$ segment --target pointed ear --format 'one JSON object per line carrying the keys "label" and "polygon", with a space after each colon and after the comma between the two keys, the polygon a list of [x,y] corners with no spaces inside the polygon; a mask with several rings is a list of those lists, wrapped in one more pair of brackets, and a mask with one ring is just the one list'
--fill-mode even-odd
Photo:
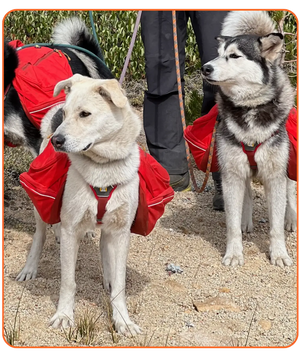
{"label": "pointed ear", "polygon": [[260,45],[262,57],[263,57],[267,60],[272,63],[280,56],[284,42],[283,41],[283,35],[279,33],[271,33],[271,34],[259,38],[258,41]]}
{"label": "pointed ear", "polygon": [[116,107],[122,108],[126,105],[127,101],[127,97],[125,96],[124,91],[121,87],[119,83],[116,79],[111,79],[107,80],[102,80],[100,86],[98,86],[98,92],[102,95],[106,96],[113,102]]}
{"label": "pointed ear", "polygon": [[55,97],[59,95],[62,89],[63,91],[63,88],[66,95],[71,91],[72,84],[73,85],[75,81],[76,82],[83,80],[84,78],[83,76],[79,74],[76,74],[71,77],[65,80],[61,81],[57,83],[54,89],[53,96]]}
{"label": "pointed ear", "polygon": [[220,35],[214,38],[220,43],[218,44],[223,44],[225,42],[232,37],[227,36],[224,36]]}

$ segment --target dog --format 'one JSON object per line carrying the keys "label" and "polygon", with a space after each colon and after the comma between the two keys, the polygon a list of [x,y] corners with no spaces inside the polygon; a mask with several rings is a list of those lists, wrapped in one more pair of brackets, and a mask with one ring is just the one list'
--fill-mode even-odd
{"label": "dog", "polygon": [[[60,56],[65,56],[68,60],[69,65],[73,74],[77,73],[94,78],[110,79],[114,77],[104,63],[100,47],[90,33],[85,25],[80,19],[75,17],[64,20],[53,29],[51,44],[64,44],[66,46],[60,47]],[[39,127],[34,125],[30,120],[26,111],[23,107],[17,92],[12,83],[15,78],[15,72],[19,64],[20,54],[23,50],[18,51],[5,40],[4,49],[4,87],[5,91],[4,112],[4,135],[5,143],[14,146],[23,146],[30,151],[35,158],[39,153],[42,138]],[[53,124],[53,126],[57,125],[61,122],[62,116],[61,110],[62,104],[56,106],[56,111],[51,112],[56,120]],[[67,46],[68,45],[74,45],[80,47],[82,51]],[[53,45],[49,44],[49,48],[55,49]],[[89,53],[84,51],[88,49]]]}
{"label": "dog", "polygon": [[[75,290],[75,265],[80,240],[87,231],[95,229],[98,203],[90,187],[105,188],[117,185],[106,205],[106,211],[102,219],[100,247],[104,287],[110,294],[113,321],[117,332],[131,336],[141,332],[140,328],[130,320],[126,306],[125,293],[126,262],[130,243],[130,231],[136,212],[138,204],[140,152],[136,140],[141,130],[141,123],[116,79],[93,79],[76,74],[74,76],[58,83],[53,91],[56,96],[64,89],[67,100],[62,108],[63,120],[52,135],[53,118],[50,114],[44,118],[41,127],[44,138],[41,149],[47,145],[50,136],[55,150],[67,153],[71,163],[67,176],[61,210],[61,288],[57,311],[50,321],[52,328],[65,328],[73,324],[73,318]],[[35,210],[36,222],[36,231],[33,238],[33,243],[26,264],[17,279],[30,279],[36,273],[39,260],[45,239],[46,225]]]}
{"label": "dog", "polygon": [[[217,39],[219,44],[218,50],[219,56],[203,65],[201,70],[203,78],[212,85],[217,85],[218,91],[216,97],[220,119],[216,136],[218,159],[221,174],[227,226],[227,243],[225,256],[222,261],[224,265],[238,266],[244,264],[242,240],[242,232],[249,232],[253,231],[252,214],[252,197],[250,180],[254,175],[263,182],[268,205],[270,228],[270,256],[271,264],[281,266],[290,266],[292,261],[287,252],[285,243],[284,230],[296,231],[297,221],[297,209],[295,189],[295,183],[287,178],[287,167],[289,156],[289,141],[285,126],[290,111],[294,103],[294,93],[287,76],[280,65],[283,46],[283,36],[275,31],[274,23],[266,12],[258,11],[233,11],[228,14],[224,21],[221,34]],[[252,149],[257,166],[251,167],[243,148]]]}

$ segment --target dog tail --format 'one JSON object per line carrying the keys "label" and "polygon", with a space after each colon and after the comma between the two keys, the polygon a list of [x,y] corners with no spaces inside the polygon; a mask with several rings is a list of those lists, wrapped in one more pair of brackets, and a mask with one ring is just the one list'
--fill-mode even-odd
{"label": "dog tail", "polygon": [[101,50],[96,40],[87,28],[84,22],[76,17],[72,17],[64,20],[54,27],[51,39],[52,42],[58,44],[64,44],[73,45],[81,47],[90,51],[99,57],[103,61],[104,61]]}
{"label": "dog tail", "polygon": [[270,17],[267,12],[263,11],[231,11],[226,17],[223,23],[221,34],[223,36],[253,35],[261,36],[265,36],[271,33],[276,32],[275,25],[273,21]]}

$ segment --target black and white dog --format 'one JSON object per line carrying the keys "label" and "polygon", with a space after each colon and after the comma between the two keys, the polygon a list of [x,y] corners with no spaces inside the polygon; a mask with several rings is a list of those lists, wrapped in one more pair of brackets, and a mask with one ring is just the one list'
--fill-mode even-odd
{"label": "black and white dog", "polygon": [[[10,45],[6,41],[4,45],[4,89],[6,89],[4,105],[4,135],[5,143],[9,143],[16,146],[23,146],[29,150],[34,157],[38,155],[42,139],[39,128],[32,124],[23,108],[17,92],[12,83],[15,76],[15,71],[19,65],[18,51]],[[96,55],[95,57],[90,55],[86,52],[66,47],[62,48],[63,52],[67,57],[73,74],[78,73],[82,75],[94,78],[110,79],[114,77],[103,62],[101,51],[99,46],[82,21],[75,17],[63,21],[56,26],[53,30],[51,43],[58,44],[74,45],[83,48]],[[61,105],[57,106],[56,112],[52,107],[53,121],[53,133],[62,120]]]}
{"label": "black and white dog", "polygon": [[[225,19],[219,40],[218,57],[203,65],[202,74],[205,80],[219,87],[217,102],[221,120],[217,130],[217,143],[218,159],[221,172],[227,227],[227,246],[223,264],[235,266],[244,264],[242,240],[242,231],[249,232],[253,230],[252,215],[252,200],[250,180],[254,175],[263,181],[269,211],[270,233],[270,256],[272,265],[288,266],[293,263],[286,250],[284,230],[295,231],[297,223],[295,183],[287,178],[287,167],[289,156],[289,140],[285,124],[294,103],[294,93],[287,76],[280,65],[283,45],[283,36],[275,31],[275,25],[267,13],[260,11],[234,11],[229,13]],[[252,153],[257,166],[252,167],[246,154],[245,147]]]}

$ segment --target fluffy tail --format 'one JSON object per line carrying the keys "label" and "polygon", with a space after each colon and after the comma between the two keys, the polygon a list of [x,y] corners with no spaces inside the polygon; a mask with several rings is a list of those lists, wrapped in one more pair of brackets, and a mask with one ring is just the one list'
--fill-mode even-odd
{"label": "fluffy tail", "polygon": [[275,25],[273,21],[270,17],[267,12],[263,11],[231,11],[226,17],[223,23],[221,34],[223,36],[253,35],[261,36],[265,36],[271,33],[276,32]]}
{"label": "fluffy tail", "polygon": [[104,61],[100,48],[97,42],[92,35],[88,30],[84,22],[76,17],[72,17],[63,21],[54,27],[51,39],[52,42],[58,44],[65,44],[78,46],[86,49],[92,52]]}

